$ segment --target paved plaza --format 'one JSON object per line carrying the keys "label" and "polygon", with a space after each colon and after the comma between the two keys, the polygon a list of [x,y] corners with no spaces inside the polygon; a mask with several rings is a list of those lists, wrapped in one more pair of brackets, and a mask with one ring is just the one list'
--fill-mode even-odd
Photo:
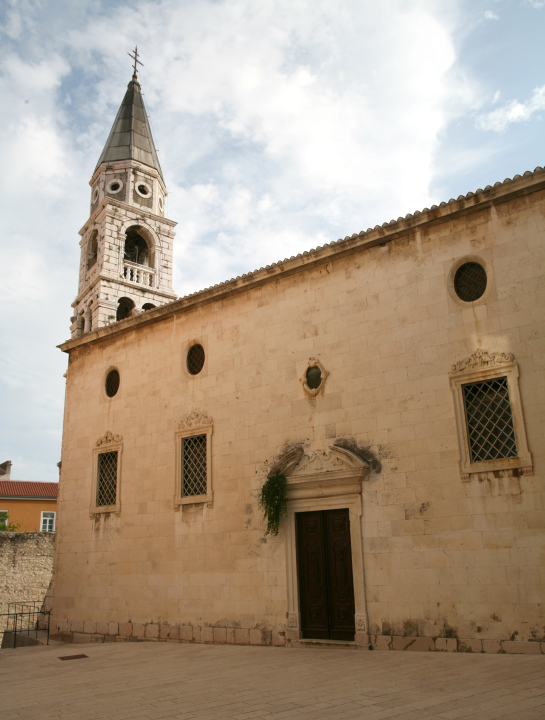
{"label": "paved plaza", "polygon": [[[53,645],[0,651],[0,675],[3,718],[82,720],[98,718],[125,720],[141,718],[183,720],[192,718],[249,720],[253,718],[280,720],[291,718],[328,719],[405,720],[438,719],[444,720],[512,718],[518,720],[543,720],[545,716],[545,655],[501,655],[375,651],[312,647],[300,649],[242,646],[152,643],[113,643],[109,644]],[[87,658],[64,660],[58,658],[84,653]]]}

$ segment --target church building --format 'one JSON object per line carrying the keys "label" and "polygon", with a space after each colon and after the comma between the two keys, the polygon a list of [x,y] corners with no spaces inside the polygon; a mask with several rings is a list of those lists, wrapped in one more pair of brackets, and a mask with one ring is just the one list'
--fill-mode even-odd
{"label": "church building", "polygon": [[[129,86],[91,180],[90,215],[82,230],[78,289],[72,312],[71,337],[59,347],[69,355],[59,493],[52,633],[72,642],[139,640],[300,646],[325,642],[383,649],[490,652],[545,652],[545,172],[539,168],[319,247],[178,299],[171,286],[176,223],[165,217],[166,188],[136,74]],[[263,486],[288,493],[277,531],[269,532],[260,500]]]}

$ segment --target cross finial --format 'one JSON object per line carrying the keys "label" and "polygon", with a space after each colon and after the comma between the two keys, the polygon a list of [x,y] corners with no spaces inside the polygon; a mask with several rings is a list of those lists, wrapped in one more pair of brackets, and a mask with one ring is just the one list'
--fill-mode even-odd
{"label": "cross finial", "polygon": [[135,46],[134,53],[134,55],[130,53],[128,53],[129,57],[130,57],[134,60],[133,77],[132,79],[135,81],[137,80],[137,64],[143,65],[138,58],[138,53],[137,46]]}

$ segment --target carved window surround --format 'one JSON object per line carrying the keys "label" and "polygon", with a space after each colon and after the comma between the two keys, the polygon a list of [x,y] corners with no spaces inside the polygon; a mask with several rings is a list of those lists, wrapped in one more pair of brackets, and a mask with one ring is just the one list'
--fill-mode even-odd
{"label": "carved window surround", "polygon": [[[192,413],[182,418],[177,424],[177,428],[175,433],[176,447],[175,478],[175,489],[173,503],[176,510],[185,505],[205,504],[212,508],[213,500],[212,477],[212,462],[211,441],[213,430],[213,418],[196,412]],[[183,470],[182,453],[183,439],[206,434],[206,456],[207,490],[206,494],[186,496],[182,496],[182,474]]]}
{"label": "carved window surround", "polygon": [[[107,513],[114,513],[120,516],[121,508],[121,476],[122,458],[123,440],[122,436],[108,431],[97,440],[93,449],[93,462],[91,493],[90,512],[90,516],[93,517],[98,514]],[[112,452],[117,452],[116,500],[116,503],[112,505],[97,505],[98,473],[99,460],[98,456],[103,453],[109,453]]]}
{"label": "carved window surround", "polygon": [[348,508],[349,513],[355,604],[356,644],[368,645],[368,626],[365,591],[361,520],[362,514],[362,481],[368,477],[369,465],[351,451],[335,446],[329,446],[324,449],[314,450],[295,448],[287,452],[269,471],[269,476],[284,474],[287,480],[288,510],[285,523],[286,533],[287,601],[288,610],[287,639],[296,643],[301,639],[296,549],[296,513],[324,510]]}
{"label": "carved window surround", "polygon": [[[477,349],[472,355],[452,366],[449,374],[451,387],[453,394],[460,455],[460,470],[462,480],[467,482],[473,477],[484,476],[486,479],[487,474],[500,472],[507,476],[534,474],[532,456],[528,448],[519,387],[519,370],[512,354],[499,352],[493,353]],[[472,462],[469,444],[466,414],[464,403],[462,385],[494,379],[494,378],[507,377],[513,425],[515,432],[518,457],[498,459],[480,462]]]}

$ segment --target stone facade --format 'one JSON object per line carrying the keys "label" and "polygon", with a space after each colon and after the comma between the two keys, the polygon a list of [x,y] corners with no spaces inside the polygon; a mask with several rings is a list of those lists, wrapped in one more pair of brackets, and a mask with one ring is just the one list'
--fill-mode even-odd
{"label": "stone facade", "polygon": [[[545,640],[544,578],[545,382],[545,173],[539,168],[531,173],[286,260],[65,343],[61,348],[69,354],[59,504],[59,525],[53,625],[66,639],[131,639],[258,644],[301,644],[295,525],[295,513],[343,507],[349,510],[356,616],[356,645],[382,648],[485,652],[540,652]],[[503,376],[509,364],[510,397],[517,436],[518,456],[482,465],[464,460],[467,427],[459,413],[458,372],[484,372],[479,377]],[[197,502],[181,502],[178,458],[188,424],[206,428],[210,454],[208,494]],[[277,537],[267,535],[258,500],[265,479],[280,470],[288,479],[288,513]],[[116,506],[97,507],[96,457],[110,448],[117,453]],[[465,262],[476,262],[486,269],[487,287],[481,298],[465,303],[454,292],[454,273]],[[188,372],[187,352],[196,342],[204,348],[206,362],[198,374]],[[119,370],[120,390],[108,398],[103,381],[110,367]],[[305,381],[307,370],[319,362],[323,380],[316,392]]]}
{"label": "stone facade", "polygon": [[5,629],[5,617],[1,617],[8,609],[8,602],[27,602],[34,601],[43,602],[52,581],[55,544],[55,533],[27,532],[0,532],[0,632]]}

